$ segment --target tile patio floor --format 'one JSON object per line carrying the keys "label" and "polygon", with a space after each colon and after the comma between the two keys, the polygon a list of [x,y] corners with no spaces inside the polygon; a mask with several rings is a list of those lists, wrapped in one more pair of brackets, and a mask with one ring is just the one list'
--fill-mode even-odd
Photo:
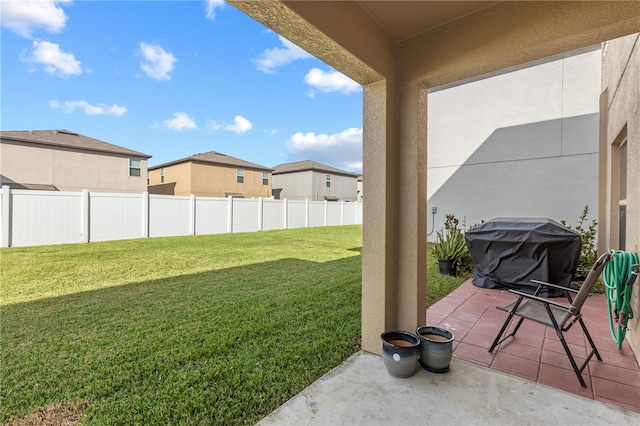
{"label": "tile patio floor", "polygon": [[[582,388],[554,331],[531,321],[525,321],[516,335],[498,346],[492,354],[487,351],[507,317],[506,313],[495,308],[513,300],[514,296],[505,290],[478,288],[469,279],[457,289],[427,309],[427,325],[440,326],[453,332],[455,337],[453,351],[454,357],[478,364],[513,375],[589,398],[640,412],[640,368],[627,341],[620,351],[610,334],[606,297],[602,295],[592,295],[585,304],[582,312],[585,323],[603,359],[599,362],[594,356],[582,373],[588,388]],[[580,327],[576,324],[564,335],[579,366],[586,357],[588,344]]]}

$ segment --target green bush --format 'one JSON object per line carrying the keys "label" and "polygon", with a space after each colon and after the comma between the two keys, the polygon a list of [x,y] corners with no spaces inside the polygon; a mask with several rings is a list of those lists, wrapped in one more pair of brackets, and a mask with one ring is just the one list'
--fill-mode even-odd
{"label": "green bush", "polygon": [[589,213],[589,206],[585,205],[577,225],[574,229],[563,220],[560,222],[567,228],[579,233],[581,236],[581,250],[578,262],[578,270],[590,270],[597,259],[598,255],[597,250],[597,222],[594,218],[587,228],[584,225]]}

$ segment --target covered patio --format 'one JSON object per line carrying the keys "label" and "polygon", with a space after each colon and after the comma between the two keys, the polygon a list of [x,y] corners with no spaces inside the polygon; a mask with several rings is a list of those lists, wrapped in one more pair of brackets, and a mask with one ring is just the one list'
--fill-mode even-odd
{"label": "covered patio", "polygon": [[[397,329],[412,330],[425,323],[426,292],[427,156],[427,107],[429,91],[624,36],[640,31],[640,3],[625,1],[582,2],[566,1],[329,1],[227,0],[232,5],[354,80],[363,86],[363,156],[364,192],[368,195],[363,210],[362,290],[362,348],[375,355],[381,352],[380,335],[384,330]],[[624,123],[624,142],[633,148],[640,138],[634,100],[637,83],[631,74],[629,86],[614,86],[632,92],[615,97],[625,103],[609,113],[608,100],[602,97],[601,149],[606,152],[610,137],[604,133],[608,123]],[[618,243],[617,218],[610,213],[616,192],[609,190],[611,167],[602,156],[600,173],[599,240],[600,253]],[[636,159],[636,148],[629,159],[627,214],[637,214],[640,176]],[[628,248],[640,244],[640,223],[630,221],[625,231]],[[626,335],[637,356],[640,351],[640,331],[640,326]]]}
{"label": "covered patio", "polygon": [[[231,4],[363,86],[363,161],[364,187],[362,271],[362,352],[311,386],[264,421],[276,423],[352,423],[356,424],[427,423],[426,415],[442,423],[506,424],[514,422],[532,424],[637,422],[640,397],[638,359],[640,352],[640,321],[632,320],[623,351],[612,350],[607,340],[608,326],[601,312],[590,325],[606,361],[591,360],[588,367],[588,388],[581,388],[572,371],[568,370],[551,337],[533,327],[511,342],[505,342],[496,355],[486,351],[505,314],[492,308],[506,297],[502,293],[476,289],[468,283],[426,311],[427,137],[429,91],[465,82],[578,49],[629,36],[612,48],[603,64],[603,84],[600,108],[599,227],[598,250],[621,249],[636,250],[640,242],[640,221],[619,221],[621,211],[633,218],[640,213],[640,175],[639,160],[640,129],[638,37],[629,35],[640,32],[640,1],[331,1],[227,0]],[[381,332],[394,329],[413,330],[423,324],[447,326],[456,333],[455,363],[450,373],[436,376],[423,371],[408,380],[391,379],[381,366]],[[634,288],[633,303],[640,301],[640,288]],[[580,352],[581,336],[570,342]],[[402,405],[389,418],[388,406]],[[602,309],[602,304],[588,308],[594,312]]]}
{"label": "covered patio", "polygon": [[[612,340],[607,319],[606,298],[602,295],[592,295],[583,308],[585,322],[603,358],[601,362],[593,358],[583,373],[588,388],[581,387],[556,336],[537,324],[526,322],[516,338],[503,344],[497,352],[489,353],[488,349],[507,314],[494,308],[513,299],[513,295],[503,290],[478,288],[469,280],[428,309],[429,325],[439,325],[453,331],[455,335],[453,358],[449,372],[441,374],[428,372],[419,367],[415,375],[407,379],[394,378],[387,373],[380,357],[364,352],[356,354],[304,390],[261,421],[261,425],[316,425],[339,424],[363,425],[416,424],[478,425],[521,424],[558,425],[565,424],[634,424],[640,422],[640,369],[627,342],[620,351]],[[586,345],[581,330],[575,329],[566,336],[573,352],[584,356]]]}

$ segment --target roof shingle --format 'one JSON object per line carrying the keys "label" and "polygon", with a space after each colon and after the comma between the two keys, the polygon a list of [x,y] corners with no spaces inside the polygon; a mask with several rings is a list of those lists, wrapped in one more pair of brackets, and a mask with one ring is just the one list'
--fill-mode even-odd
{"label": "roof shingle", "polygon": [[162,164],[151,167],[149,167],[149,170],[153,170],[164,167],[186,162],[194,162],[233,167],[239,167],[258,170],[269,171],[273,171],[273,169],[254,163],[220,153],[213,151],[208,151],[210,152],[196,154],[188,157]]}
{"label": "roof shingle", "polygon": [[332,173],[334,174],[357,178],[358,174],[356,173],[346,171],[323,164],[310,160],[301,161],[281,164],[274,167],[275,171],[273,173],[274,175],[288,173],[307,171],[311,170],[326,173]]}
{"label": "roof shingle", "polygon": [[45,145],[77,149],[82,150],[139,157],[149,159],[150,155],[119,146],[82,135],[66,130],[37,130],[35,131],[0,131],[0,140],[5,141],[12,141],[21,143]]}

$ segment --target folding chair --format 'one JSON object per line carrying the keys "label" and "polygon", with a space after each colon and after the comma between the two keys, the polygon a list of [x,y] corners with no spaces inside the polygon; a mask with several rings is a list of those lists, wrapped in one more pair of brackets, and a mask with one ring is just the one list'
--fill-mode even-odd
{"label": "folding chair", "polygon": [[[597,259],[579,290],[569,288],[536,280],[531,281],[539,285],[533,295],[514,290],[508,290],[517,295],[516,299],[509,304],[496,308],[509,313],[509,315],[491,346],[488,352],[493,352],[494,348],[508,338],[514,336],[525,319],[533,321],[554,329],[570,361],[574,371],[578,378],[582,387],[587,387],[581,374],[594,354],[599,361],[603,361],[582,319],[581,308],[592,290],[610,257],[608,251]],[[591,347],[591,351],[582,365],[579,368],[564,338],[564,332],[568,331],[577,321],[579,323]],[[557,289],[563,290],[570,305],[559,303],[538,296],[545,286]],[[508,328],[514,316],[520,317],[513,331],[505,337],[501,337]],[[571,293],[576,297],[572,298]]]}

